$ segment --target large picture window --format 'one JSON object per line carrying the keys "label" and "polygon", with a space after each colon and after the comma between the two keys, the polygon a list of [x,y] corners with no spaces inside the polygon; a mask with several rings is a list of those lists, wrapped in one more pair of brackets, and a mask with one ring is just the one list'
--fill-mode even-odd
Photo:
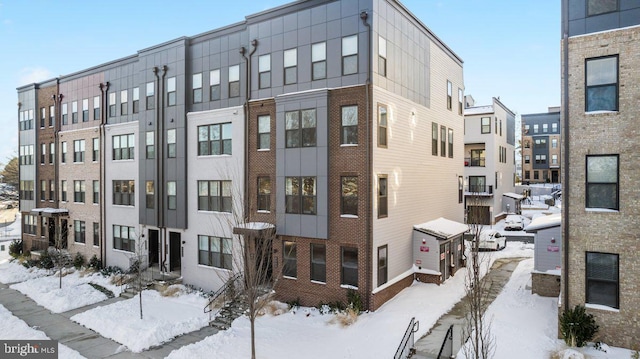
{"label": "large picture window", "polygon": [[590,252],[586,252],[586,303],[604,305],[613,308],[619,308],[619,258],[618,254],[614,254]]}
{"label": "large picture window", "polygon": [[316,177],[285,177],[285,199],[286,213],[301,214],[316,214]]}
{"label": "large picture window", "polygon": [[112,147],[113,145],[112,154],[112,160],[129,160],[134,159],[135,151],[135,147],[134,134],[127,134],[125,135],[116,135],[112,137]]}
{"label": "large picture window", "polygon": [[596,111],[618,111],[618,56],[607,56],[609,57],[594,58],[586,60],[586,83],[585,104],[587,112]]}
{"label": "large picture window", "polygon": [[198,235],[198,263],[201,265],[209,266],[226,269],[232,269],[232,240],[229,238],[214,237],[212,236]]}
{"label": "large picture window", "polygon": [[592,155],[586,157],[586,208],[597,208],[619,210],[618,186],[619,176],[619,155]]}
{"label": "large picture window", "polygon": [[198,210],[207,211],[228,212],[230,213],[232,209],[232,181],[225,181],[213,180],[211,181],[198,181]]}
{"label": "large picture window", "polygon": [[316,129],[317,125],[316,114],[316,109],[308,109],[306,110],[285,112],[285,143],[287,148],[306,147],[312,147],[316,146]]}
{"label": "large picture window", "polygon": [[135,231],[133,227],[130,227],[118,225],[113,225],[113,248],[115,249],[133,252],[135,251]]}
{"label": "large picture window", "polygon": [[135,206],[135,184],[134,180],[113,180],[113,205]]}
{"label": "large picture window", "polygon": [[215,124],[202,126],[198,126],[198,156],[213,155],[232,155],[232,123],[223,123],[221,124]]}

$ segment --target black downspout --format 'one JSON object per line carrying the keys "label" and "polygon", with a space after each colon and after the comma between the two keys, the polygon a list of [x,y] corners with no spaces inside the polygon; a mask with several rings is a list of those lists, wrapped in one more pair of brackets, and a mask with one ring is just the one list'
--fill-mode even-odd
{"label": "black downspout", "polygon": [[568,70],[569,66],[568,29],[568,0],[563,0],[562,5],[563,23],[562,27],[563,67],[562,69],[563,73],[563,110],[564,116],[561,131],[563,131],[562,140],[564,148],[561,150],[564,155],[562,159],[563,175],[563,181],[562,188],[563,194],[562,215],[564,220],[563,227],[563,256],[564,262],[562,267],[563,277],[564,294],[562,299],[565,312],[570,309],[569,304],[569,286],[568,282],[569,266],[569,202],[570,198],[569,191],[569,148],[569,93]]}
{"label": "black downspout", "polygon": [[[162,246],[161,250],[162,254],[161,268],[163,273],[169,271],[166,266],[167,258],[166,230],[165,226],[164,205],[165,192],[164,181],[164,85],[168,67],[164,64],[161,69],[163,70],[161,81],[159,81],[159,96],[158,101],[159,107],[158,111],[159,116],[157,120],[157,138],[159,139],[157,147],[157,167],[158,185],[156,188],[158,192],[158,214],[159,218],[158,223],[162,240]],[[155,69],[154,71],[157,78],[157,72]]]}
{"label": "black downspout", "polygon": [[372,60],[371,47],[371,25],[367,22],[368,16],[367,11],[361,11],[360,16],[361,21],[367,28],[367,43],[368,47],[367,52],[367,78],[365,83],[366,109],[366,156],[367,160],[366,173],[367,184],[366,191],[367,195],[366,197],[367,203],[366,203],[369,213],[367,214],[365,244],[365,260],[367,273],[365,286],[366,296],[366,307],[371,309],[372,277],[372,260],[373,256],[372,239],[372,221],[373,211],[371,206],[372,198],[372,188],[371,183],[372,179],[372,163],[370,129],[372,122],[370,118],[370,98],[369,88],[371,81],[371,64]]}
{"label": "black downspout", "polygon": [[245,90],[244,115],[244,123],[245,121],[244,132],[245,147],[244,162],[244,208],[243,219],[246,223],[248,221],[249,207],[249,188],[248,190],[249,176],[248,166],[249,158],[249,124],[250,120],[249,109],[249,102],[251,98],[251,58],[257,49],[258,43],[258,39],[251,40],[252,49],[249,53],[247,58],[245,48],[241,47],[239,51],[242,56],[245,60],[246,83]]}
{"label": "black downspout", "polygon": [[108,109],[107,96],[109,86],[109,82],[104,83],[100,83],[99,87],[101,94],[101,100],[102,104],[101,107],[100,132],[100,153],[99,174],[101,187],[99,196],[100,218],[101,258],[101,262],[103,266],[106,266],[107,249],[106,248],[106,230],[105,223],[106,225],[105,196],[105,191],[106,187],[105,180],[105,167],[106,155],[105,151],[106,147],[106,139],[105,126],[107,122]]}

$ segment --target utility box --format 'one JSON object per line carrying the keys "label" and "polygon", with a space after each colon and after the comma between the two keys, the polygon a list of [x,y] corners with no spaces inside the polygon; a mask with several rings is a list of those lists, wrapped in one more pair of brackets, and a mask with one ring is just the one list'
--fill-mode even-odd
{"label": "utility box", "polygon": [[414,226],[412,237],[413,243],[413,255],[414,263],[413,265],[417,280],[424,282],[440,284],[456,272],[460,267],[464,266],[464,246],[463,235],[468,229],[468,225],[450,220],[441,217],[435,220]]}

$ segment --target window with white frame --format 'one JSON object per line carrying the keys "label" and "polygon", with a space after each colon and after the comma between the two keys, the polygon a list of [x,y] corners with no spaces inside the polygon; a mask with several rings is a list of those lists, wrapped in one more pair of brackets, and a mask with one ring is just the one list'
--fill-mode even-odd
{"label": "window with white frame", "polygon": [[454,134],[453,129],[449,128],[448,131],[448,156],[449,158],[453,158],[453,148]]}
{"label": "window with white frame", "polygon": [[72,104],[72,123],[78,123],[78,103],[77,101],[73,101]]}
{"label": "window with white frame", "polygon": [[55,189],[56,185],[54,180],[49,180],[49,199],[50,201],[54,201],[55,199]]}
{"label": "window with white frame", "polygon": [[210,99],[211,101],[220,100],[220,72],[219,68],[214,70],[210,71]]}
{"label": "window with white frame", "polygon": [[327,76],[326,50],[326,42],[322,42],[318,43],[312,44],[311,48],[312,52],[312,80],[316,80],[325,79]]}
{"label": "window with white frame", "polygon": [[482,134],[486,134],[491,133],[491,118],[489,117],[481,117],[481,132]]}
{"label": "window with white frame", "polygon": [[587,112],[598,111],[618,111],[618,55],[604,57],[586,59],[586,69],[585,104]]}
{"label": "window with white frame", "polygon": [[49,164],[54,164],[55,160],[55,151],[56,145],[55,147],[55,142],[51,142],[49,145]]}
{"label": "window with white frame", "polygon": [[61,144],[61,163],[66,163],[67,147],[67,142],[65,141],[64,140]]}
{"label": "window with white frame", "polygon": [[40,201],[45,201],[46,199],[47,181],[45,180],[41,180],[40,187]]}
{"label": "window with white frame", "polygon": [[51,105],[49,108],[49,127],[53,127],[55,122],[55,106]]}
{"label": "window with white frame", "polygon": [[388,200],[387,175],[378,175],[378,194],[377,198],[378,202],[378,218],[383,218],[388,216]]}
{"label": "window with white frame", "polygon": [[388,253],[388,248],[387,244],[382,246],[378,247],[377,270],[377,281],[378,287],[386,283],[388,279],[387,271],[388,267],[388,261],[387,263]]}
{"label": "window with white frame", "polygon": [[97,137],[92,139],[92,161],[94,162],[98,162],[99,160],[100,143],[100,139]]}
{"label": "window with white frame", "polygon": [[283,57],[284,65],[284,84],[286,85],[293,84],[297,83],[297,48],[292,48],[294,49],[289,49],[284,51]]}
{"label": "window with white frame", "polygon": [[232,181],[210,180],[208,181],[197,181],[198,189],[198,210],[205,211],[226,212],[231,213],[232,209]]}
{"label": "window with white frame", "polygon": [[232,123],[222,123],[220,124],[215,124],[200,126],[198,126],[198,156],[217,155],[232,155]]}
{"label": "window with white frame", "polygon": [[89,120],[89,99],[83,99],[82,102],[82,122],[88,122]]}
{"label": "window with white frame", "polygon": [[431,145],[432,149],[432,155],[437,157],[438,153],[438,124],[434,122],[432,122],[432,141]]}
{"label": "window with white frame", "polygon": [[587,155],[586,160],[586,208],[595,208],[619,210],[619,155]]}
{"label": "window with white frame", "polygon": [[85,193],[86,189],[84,180],[74,180],[74,202],[77,203],[84,203],[85,201]]}
{"label": "window with white frame", "polygon": [[47,108],[43,107],[39,110],[41,110],[40,127],[43,128],[45,127],[46,119],[46,109]]}
{"label": "window with white frame", "polygon": [[262,89],[271,87],[271,57],[270,53],[265,55],[258,56],[258,76],[259,88]]}
{"label": "window with white frame", "polygon": [[230,98],[239,97],[240,95],[240,69],[239,65],[235,65],[228,68],[228,89]]}
{"label": "window with white frame", "polygon": [[176,78],[175,77],[171,77],[167,79],[167,106],[175,106],[177,102],[176,82]]}
{"label": "window with white frame", "polygon": [[74,163],[77,163],[84,162],[85,158],[85,140],[74,140]]}
{"label": "window with white frame", "polygon": [[92,199],[93,204],[99,204],[100,185],[100,181],[96,180],[94,180],[93,183],[93,194]]}
{"label": "window with white frame", "polygon": [[558,131],[558,123],[552,123],[552,132],[557,133]]}
{"label": "window with white frame", "polygon": [[619,308],[619,255],[610,253],[586,252],[586,303],[607,306],[613,308]]}
{"label": "window with white frame", "polygon": [[123,135],[114,135],[112,138],[112,160],[130,160],[134,159],[135,151],[135,145],[134,134],[125,134]]}
{"label": "window with white frame", "polygon": [[203,99],[202,92],[202,73],[197,73],[192,75],[192,99],[193,103],[201,103]]}
{"label": "window with white frame", "polygon": [[310,244],[311,248],[311,258],[310,279],[313,281],[322,282],[326,282],[326,245],[322,244],[317,244],[314,243]]}
{"label": "window with white frame", "polygon": [[155,108],[155,86],[154,82],[149,82],[147,83],[146,84],[146,110],[150,110]]}
{"label": "window with white frame", "polygon": [[553,154],[552,157],[551,164],[556,165],[558,165],[558,156],[557,154]]}
{"label": "window with white frame", "polygon": [[341,144],[345,145],[358,144],[358,105],[351,105],[349,106],[342,106],[341,111],[341,136]]}
{"label": "window with white frame", "polygon": [[552,148],[557,148],[558,146],[558,140],[556,138],[552,138],[551,143],[552,141]]}
{"label": "window with white frame", "polygon": [[378,72],[380,76],[386,77],[387,75],[387,41],[381,35],[377,38],[379,39],[378,44]]}
{"label": "window with white frame", "polygon": [[447,109],[451,110],[452,108],[452,83],[449,81],[447,81]]}
{"label": "window with white frame", "polygon": [[40,157],[40,164],[45,164],[46,162],[46,147],[47,147],[45,143],[43,143],[41,144]]}
{"label": "window with white frame", "polygon": [[341,284],[356,287],[358,287],[358,249],[350,247],[341,247]]}
{"label": "window with white frame", "polygon": [[93,99],[93,114],[94,120],[100,120],[100,96],[95,96]]}
{"label": "window with white frame", "polygon": [[286,148],[309,147],[316,147],[316,128],[317,124],[316,115],[316,109],[304,109],[306,110],[289,111],[285,112],[285,144]]}
{"label": "window with white frame", "polygon": [[458,91],[458,109],[459,115],[463,115],[464,104],[464,99],[463,90],[459,88]]}
{"label": "window with white frame", "polygon": [[146,159],[154,159],[155,157],[155,132],[153,131],[147,131],[146,134],[145,145],[145,149]]}
{"label": "window with white frame", "polygon": [[198,235],[198,264],[208,266],[232,270],[232,242],[231,238],[226,238],[202,235]]}
{"label": "window with white frame", "polygon": [[177,209],[177,189],[176,182],[174,181],[168,181],[167,184],[167,197],[168,207],[166,207],[170,210],[174,210]]}
{"label": "window with white frame", "polygon": [[341,176],[341,215],[351,215],[358,216],[358,176]]}
{"label": "window with white frame", "polygon": [[116,93],[114,92],[110,93],[109,92],[108,101],[109,117],[115,117],[116,115]]}
{"label": "window with white frame", "polygon": [[74,221],[74,242],[79,243],[85,243],[86,241],[86,232],[85,221],[75,220]]}
{"label": "window with white frame", "polygon": [[271,128],[270,119],[270,115],[262,115],[257,117],[258,123],[258,146],[257,146],[259,150],[266,150],[270,149],[270,138],[271,134],[270,130]]}
{"label": "window with white frame", "polygon": [[139,87],[135,87],[132,91],[132,113],[139,113],[139,96],[140,94]]}
{"label": "window with white frame", "polygon": [[61,183],[61,200],[64,202],[68,201],[67,200],[67,182],[66,180],[62,180]]}
{"label": "window with white frame", "polygon": [[358,72],[358,38],[356,34],[351,36],[343,37],[342,40],[342,76],[347,75],[354,74]]}
{"label": "window with white frame", "polygon": [[170,158],[176,158],[177,152],[177,142],[176,129],[168,129],[167,132],[167,157]]}
{"label": "window with white frame", "polygon": [[440,129],[440,143],[441,157],[446,157],[446,148],[447,134],[447,130],[445,126],[441,126]]}

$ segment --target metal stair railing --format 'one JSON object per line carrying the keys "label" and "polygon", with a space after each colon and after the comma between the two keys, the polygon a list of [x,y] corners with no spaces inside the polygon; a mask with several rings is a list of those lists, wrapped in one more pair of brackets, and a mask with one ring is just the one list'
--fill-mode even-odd
{"label": "metal stair railing", "polygon": [[[440,357],[449,358],[453,358],[453,323],[448,329],[446,333],[445,338],[442,344],[437,358],[442,358]],[[447,343],[449,344],[447,347]]]}
{"label": "metal stair railing", "polygon": [[210,296],[210,300],[204,308],[204,313],[209,313],[213,310],[212,305],[219,297],[224,295],[224,302],[231,298],[236,297],[240,294],[240,288],[243,288],[243,273],[237,273],[226,282],[220,289]]}
{"label": "metal stair railing", "polygon": [[416,321],[414,316],[410,322],[398,347],[393,359],[404,359],[409,358],[415,353],[414,342],[414,334],[418,331],[419,327],[419,321]]}

